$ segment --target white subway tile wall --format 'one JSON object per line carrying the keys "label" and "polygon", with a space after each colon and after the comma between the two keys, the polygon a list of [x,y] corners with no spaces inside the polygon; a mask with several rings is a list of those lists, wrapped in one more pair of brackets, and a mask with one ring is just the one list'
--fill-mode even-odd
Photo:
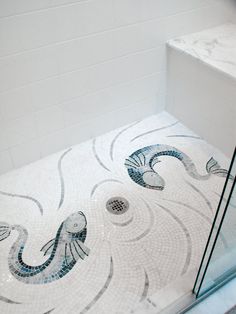
{"label": "white subway tile wall", "polygon": [[165,105],[165,42],[170,38],[200,30],[233,20],[235,14],[232,9],[232,0],[83,0],[79,1],[67,0],[0,0],[0,174],[33,161],[61,149],[112,129],[162,110]]}

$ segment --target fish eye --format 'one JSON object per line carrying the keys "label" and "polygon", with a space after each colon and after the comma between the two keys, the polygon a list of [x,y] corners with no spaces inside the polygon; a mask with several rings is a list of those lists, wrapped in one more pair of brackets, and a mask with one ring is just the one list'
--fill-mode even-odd
{"label": "fish eye", "polygon": [[85,228],[86,228],[87,223],[86,218],[83,214],[82,211],[80,215],[78,215],[78,212],[73,214],[66,219],[64,223],[66,231],[70,233],[76,233],[80,232]]}

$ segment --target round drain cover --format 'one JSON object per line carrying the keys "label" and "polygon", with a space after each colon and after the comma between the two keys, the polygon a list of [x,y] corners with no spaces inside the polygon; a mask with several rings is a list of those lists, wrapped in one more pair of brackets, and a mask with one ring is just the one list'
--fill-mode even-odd
{"label": "round drain cover", "polygon": [[107,210],[111,213],[116,215],[120,215],[125,213],[128,209],[129,207],[129,203],[125,198],[119,197],[115,197],[111,198],[107,201],[106,206]]}

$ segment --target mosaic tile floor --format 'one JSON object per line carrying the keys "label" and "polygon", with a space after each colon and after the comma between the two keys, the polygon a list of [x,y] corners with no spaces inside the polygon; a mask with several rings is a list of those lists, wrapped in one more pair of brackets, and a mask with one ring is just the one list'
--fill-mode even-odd
{"label": "mosaic tile floor", "polygon": [[143,300],[165,286],[198,266],[217,204],[224,182],[224,171],[220,169],[211,157],[215,158],[222,168],[227,168],[229,163],[222,154],[180,123],[173,117],[164,112],[109,133],[90,141],[78,145],[0,177],[0,259],[0,312],[5,314],[88,313],[130,313]]}

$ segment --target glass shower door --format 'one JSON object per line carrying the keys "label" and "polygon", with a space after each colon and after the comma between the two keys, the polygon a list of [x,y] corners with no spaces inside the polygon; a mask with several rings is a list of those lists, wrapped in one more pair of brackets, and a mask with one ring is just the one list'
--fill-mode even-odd
{"label": "glass shower door", "polygon": [[236,178],[236,149],[235,149],[229,171],[221,197],[220,201],[210,234],[198,274],[193,291],[198,299],[205,295],[206,296],[221,286],[236,275],[236,190],[235,186]]}

